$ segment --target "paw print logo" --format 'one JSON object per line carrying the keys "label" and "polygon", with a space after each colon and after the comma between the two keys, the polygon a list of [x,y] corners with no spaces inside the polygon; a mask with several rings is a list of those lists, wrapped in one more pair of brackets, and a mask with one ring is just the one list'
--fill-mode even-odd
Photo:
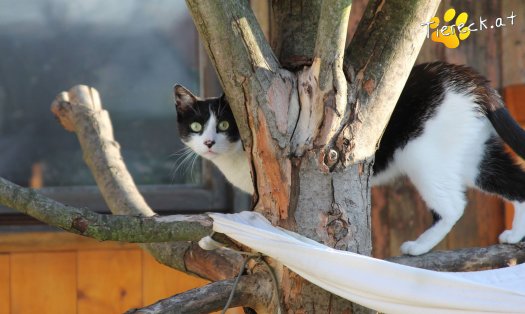
{"label": "paw print logo", "polygon": [[[457,48],[462,41],[469,37],[471,32],[469,27],[465,25],[467,25],[468,14],[465,12],[461,12],[457,17],[453,25],[449,25],[442,27],[438,28],[440,24],[440,19],[437,17],[432,18],[430,22],[428,27],[431,29],[435,29],[430,36],[432,41],[444,44],[448,48]],[[446,11],[443,18],[444,22],[448,23],[456,17],[456,13],[455,9],[451,8]]]}

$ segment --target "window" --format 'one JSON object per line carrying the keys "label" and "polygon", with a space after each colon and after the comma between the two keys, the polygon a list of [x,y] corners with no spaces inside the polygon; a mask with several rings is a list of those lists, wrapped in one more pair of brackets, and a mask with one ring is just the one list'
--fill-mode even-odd
{"label": "window", "polygon": [[[105,211],[106,207],[83,160],[76,137],[58,125],[49,109],[52,100],[60,92],[80,83],[95,87],[101,94],[103,105],[110,112],[116,137],[129,170],[151,207],[158,211],[205,211],[231,208],[230,188],[221,183],[222,177],[206,163],[198,162],[190,171],[186,165],[178,168],[176,152],[184,145],[178,139],[172,93],[173,83],[180,83],[196,92],[200,88],[199,73],[207,59],[199,51],[196,31],[183,0],[130,1],[30,0],[8,1],[0,0],[0,52],[0,153],[0,175],[20,185],[32,187],[53,198],[74,206],[86,206],[94,210]],[[15,213],[10,209],[0,208],[0,214]]]}

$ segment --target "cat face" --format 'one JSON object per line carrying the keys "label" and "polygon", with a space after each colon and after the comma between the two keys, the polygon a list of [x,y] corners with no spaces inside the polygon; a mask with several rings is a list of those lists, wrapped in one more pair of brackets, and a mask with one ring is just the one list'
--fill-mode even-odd
{"label": "cat face", "polygon": [[202,157],[212,160],[242,150],[242,145],[238,129],[229,105],[224,96],[217,98],[201,99],[195,96],[188,90],[177,84],[174,88],[175,102],[179,134],[182,141],[185,144]]}

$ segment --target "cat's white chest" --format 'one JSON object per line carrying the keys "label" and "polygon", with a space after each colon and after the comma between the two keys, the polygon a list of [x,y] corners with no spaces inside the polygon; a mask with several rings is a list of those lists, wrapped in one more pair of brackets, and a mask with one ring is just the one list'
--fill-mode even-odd
{"label": "cat's white chest", "polygon": [[248,159],[243,151],[239,151],[234,153],[221,156],[212,160],[212,161],[221,171],[229,182],[246,193],[253,194],[254,192],[250,169]]}

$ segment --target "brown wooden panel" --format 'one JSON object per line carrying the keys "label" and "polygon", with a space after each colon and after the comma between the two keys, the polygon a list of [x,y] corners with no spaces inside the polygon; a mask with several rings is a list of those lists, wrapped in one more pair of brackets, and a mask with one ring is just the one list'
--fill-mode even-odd
{"label": "brown wooden panel", "polygon": [[11,296],[10,291],[10,255],[6,254],[0,254],[0,313],[10,313],[10,300]]}
{"label": "brown wooden panel", "polygon": [[505,229],[507,230],[512,229],[512,223],[514,216],[514,207],[512,204],[512,203],[505,201],[507,202],[504,202],[505,213],[504,218],[505,216]]}
{"label": "brown wooden panel", "polygon": [[[170,268],[157,262],[150,254],[143,252],[143,270],[144,282],[143,287],[144,305],[149,305],[161,299],[195,288],[202,286],[208,283],[208,281],[198,278]],[[244,313],[241,308],[228,309],[227,314],[239,314]]]}
{"label": "brown wooden panel", "polygon": [[136,308],[141,306],[142,302],[142,259],[141,250],[136,249],[132,250],[104,250],[78,251],[78,313],[121,313],[131,308]]}
{"label": "brown wooden panel", "polygon": [[502,39],[502,48],[500,57],[502,66],[502,86],[506,86],[516,84],[521,84],[525,83],[525,43],[524,39],[525,31],[525,23],[524,19],[525,15],[525,1],[505,0],[501,0],[501,13],[503,17],[507,17],[513,12],[517,16],[514,21],[514,26],[509,25],[501,29]]}
{"label": "brown wooden panel", "polygon": [[103,242],[98,241],[85,237],[65,232],[28,232],[26,233],[0,233],[0,253],[5,252],[25,252],[48,251],[67,251],[88,249],[137,248],[137,245],[111,241]]}
{"label": "brown wooden panel", "polygon": [[520,85],[514,85],[505,87],[503,94],[505,101],[510,112],[515,119],[521,124],[525,124],[525,83]]}
{"label": "brown wooden panel", "polygon": [[445,60],[452,63],[459,64],[465,64],[473,67],[490,80],[493,87],[498,88],[501,86],[501,39],[502,29],[495,28],[491,29],[490,26],[495,20],[501,16],[501,6],[498,0],[473,1],[455,0],[442,1],[443,10],[454,8],[456,11],[456,16],[465,11],[469,16],[469,21],[476,22],[476,27],[478,27],[480,16],[487,20],[486,24],[490,27],[482,31],[472,32],[468,38],[460,43],[459,47],[452,49],[445,48]]}
{"label": "brown wooden panel", "polygon": [[11,310],[13,314],[32,313],[76,313],[76,253],[72,252],[46,252],[44,253],[15,253],[11,255]]}

